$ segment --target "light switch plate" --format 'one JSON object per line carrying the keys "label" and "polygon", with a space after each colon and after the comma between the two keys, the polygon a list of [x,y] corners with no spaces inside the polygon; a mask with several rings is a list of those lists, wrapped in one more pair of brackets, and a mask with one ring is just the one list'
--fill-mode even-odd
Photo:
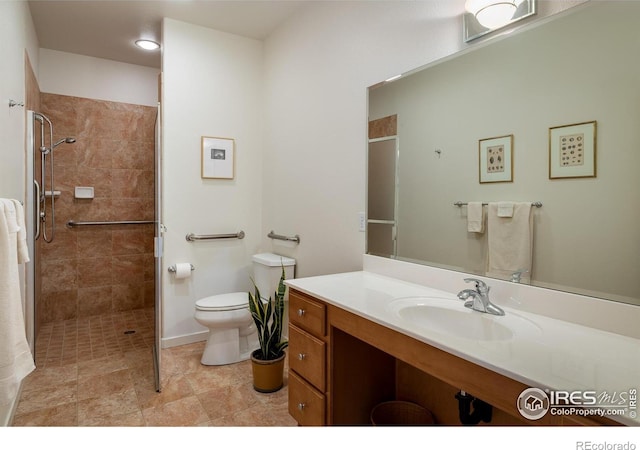
{"label": "light switch plate", "polygon": [[366,217],[365,212],[360,212],[358,213],[359,227],[359,231],[363,232],[366,231]]}

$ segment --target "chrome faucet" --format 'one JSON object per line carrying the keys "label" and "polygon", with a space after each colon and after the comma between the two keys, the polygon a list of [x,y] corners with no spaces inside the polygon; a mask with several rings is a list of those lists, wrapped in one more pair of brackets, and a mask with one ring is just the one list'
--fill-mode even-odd
{"label": "chrome faucet", "polygon": [[524,269],[519,269],[511,274],[511,282],[518,283],[520,283],[522,275],[529,272],[528,270]]}
{"label": "chrome faucet", "polygon": [[480,312],[501,316],[505,315],[504,310],[492,303],[489,298],[489,293],[490,287],[480,280],[472,278],[465,278],[464,281],[468,283],[474,281],[476,289],[464,289],[458,293],[458,298],[462,300],[467,300],[470,296],[472,299],[465,302],[464,306]]}

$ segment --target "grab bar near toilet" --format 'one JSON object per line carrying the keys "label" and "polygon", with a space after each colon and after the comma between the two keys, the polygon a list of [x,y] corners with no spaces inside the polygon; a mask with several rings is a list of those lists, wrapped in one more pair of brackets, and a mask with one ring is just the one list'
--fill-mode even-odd
{"label": "grab bar near toilet", "polygon": [[300,242],[300,237],[299,235],[291,236],[287,236],[276,234],[275,234],[273,230],[268,233],[267,237],[278,240],[288,241],[295,242],[299,244]]}
{"label": "grab bar near toilet", "polygon": [[205,235],[198,235],[190,233],[186,235],[185,239],[190,242],[202,240],[228,239],[244,239],[245,235],[244,231],[240,231],[236,233],[225,234]]}

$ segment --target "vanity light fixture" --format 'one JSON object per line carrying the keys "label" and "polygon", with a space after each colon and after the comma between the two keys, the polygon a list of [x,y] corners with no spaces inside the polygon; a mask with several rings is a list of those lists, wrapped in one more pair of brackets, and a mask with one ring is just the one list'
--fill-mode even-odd
{"label": "vanity light fixture", "polygon": [[536,14],[536,0],[466,0],[465,5],[465,11],[463,24],[464,28],[464,38],[465,42],[475,39],[512,23],[530,16]]}
{"label": "vanity light fixture", "polygon": [[157,42],[150,40],[144,39],[140,39],[135,41],[136,46],[137,46],[145,50],[155,50],[159,48],[160,46]]}
{"label": "vanity light fixture", "polygon": [[486,28],[493,29],[506,25],[513,17],[519,6],[525,0],[505,0],[501,1],[491,0],[467,0],[465,4],[465,8],[469,13],[473,14],[480,24]]}

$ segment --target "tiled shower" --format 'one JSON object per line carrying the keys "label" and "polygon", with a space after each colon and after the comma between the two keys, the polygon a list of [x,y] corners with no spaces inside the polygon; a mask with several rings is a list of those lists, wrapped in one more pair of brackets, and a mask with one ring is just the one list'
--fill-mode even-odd
{"label": "tiled shower", "polygon": [[[54,169],[55,189],[61,193],[55,199],[56,234],[52,244],[37,240],[38,266],[36,271],[40,279],[40,292],[36,299],[36,324],[91,317],[106,314],[154,307],[154,259],[153,248],[154,228],[153,224],[68,227],[67,221],[93,221],[154,220],[154,165],[156,108],[144,106],[45,93],[40,93],[40,111],[50,119],[54,126],[54,142],[68,136],[76,138],[75,144],[63,144],[55,149]],[[75,187],[94,187],[94,198],[74,198]]]}

